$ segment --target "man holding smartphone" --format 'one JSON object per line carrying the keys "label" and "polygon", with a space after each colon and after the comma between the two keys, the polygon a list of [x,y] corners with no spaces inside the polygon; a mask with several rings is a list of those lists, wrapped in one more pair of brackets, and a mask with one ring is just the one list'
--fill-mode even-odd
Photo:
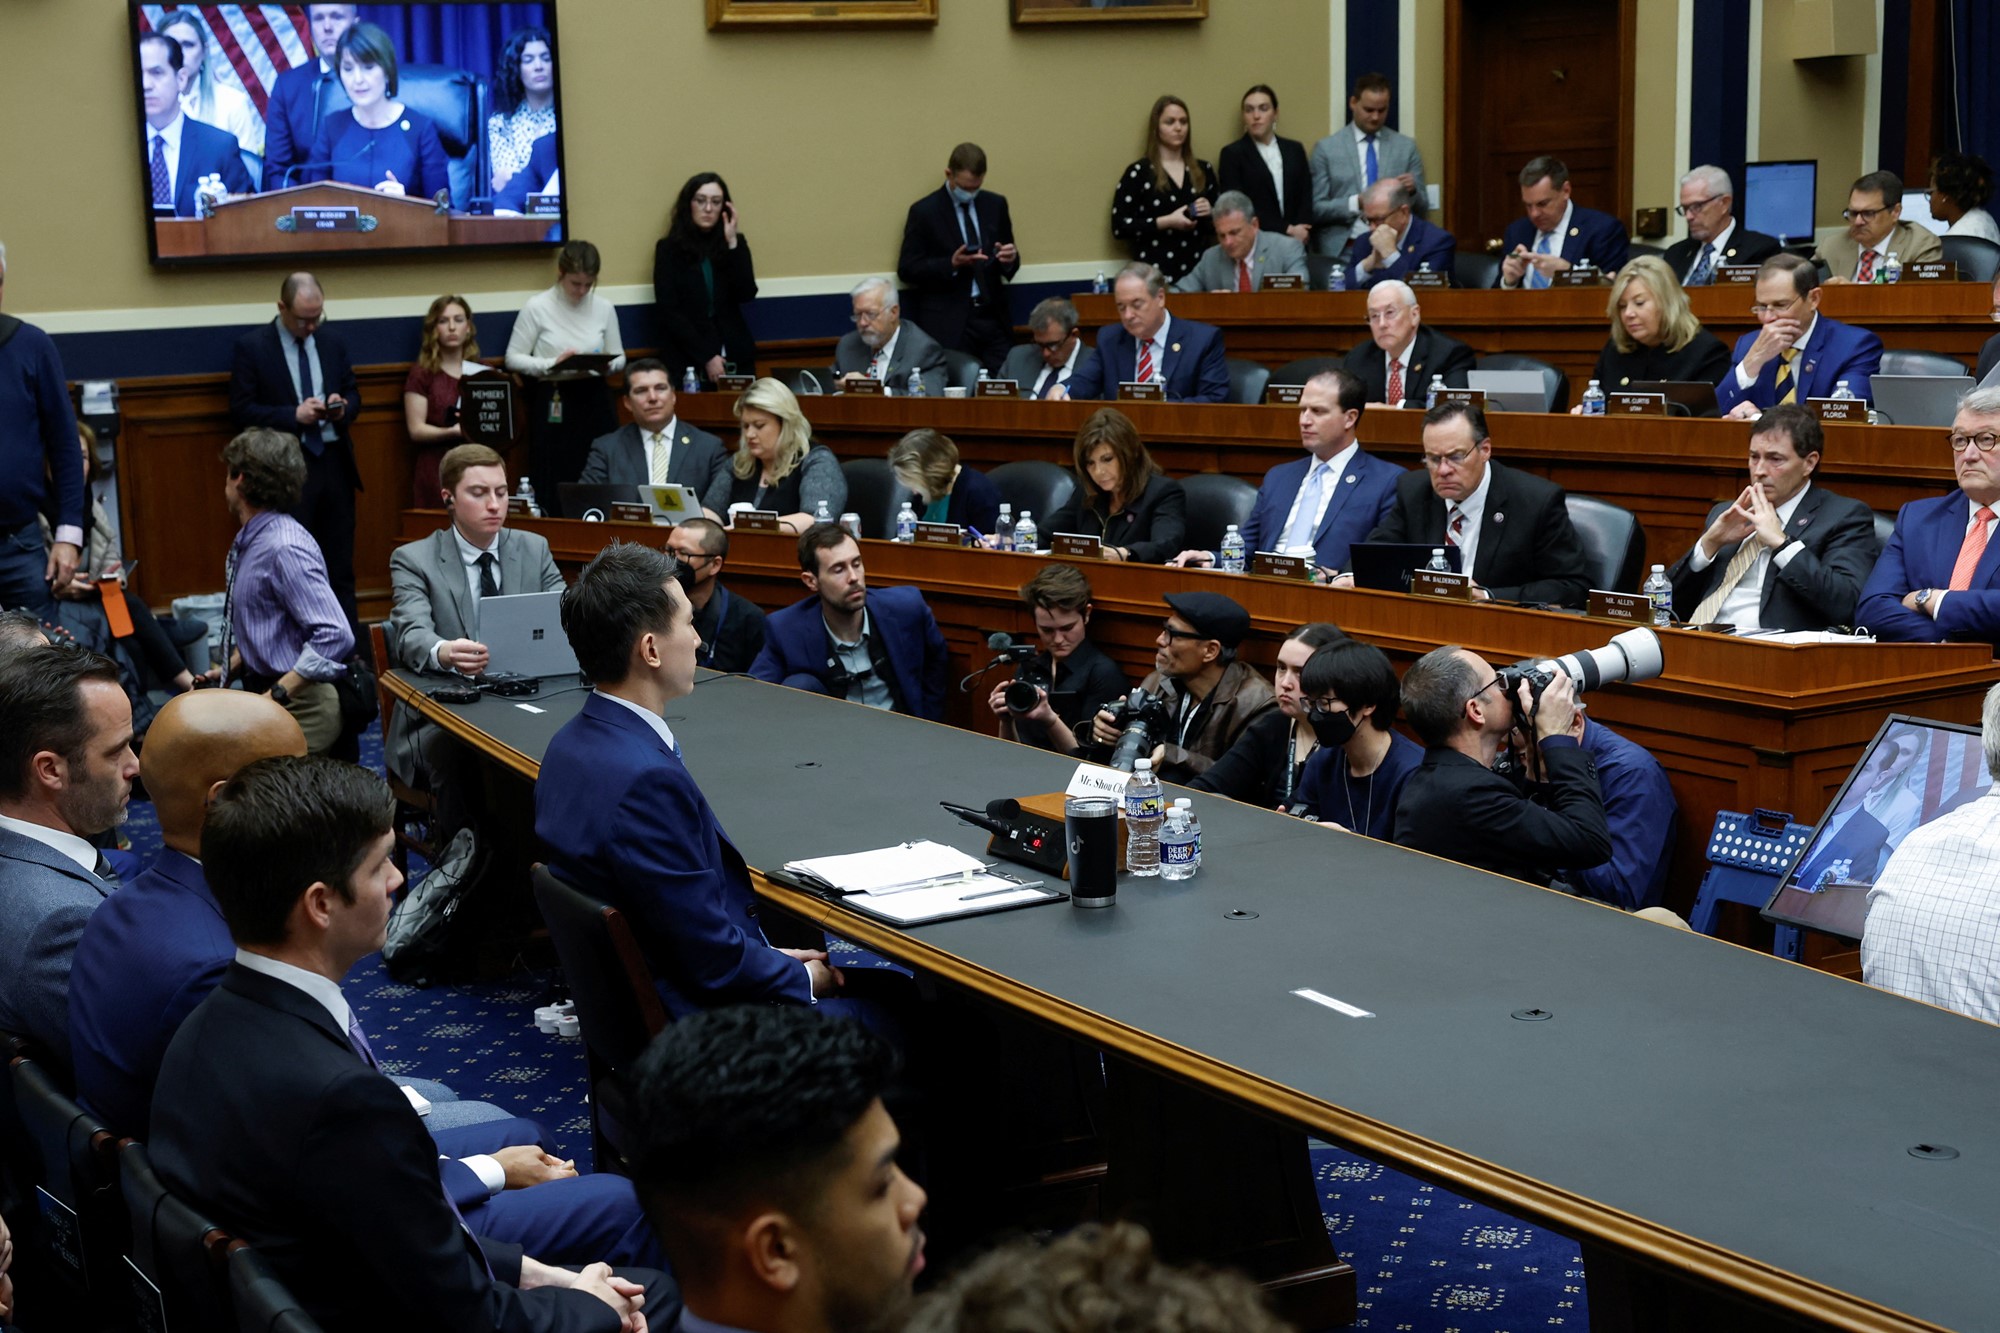
{"label": "man holding smartphone", "polygon": [[914,202],[909,209],[898,264],[898,278],[907,290],[911,319],[947,348],[971,352],[988,370],[997,370],[1013,342],[1006,284],[1021,267],[1006,198],[983,189],[988,159],[977,143],[960,143],[949,157],[943,186]]}

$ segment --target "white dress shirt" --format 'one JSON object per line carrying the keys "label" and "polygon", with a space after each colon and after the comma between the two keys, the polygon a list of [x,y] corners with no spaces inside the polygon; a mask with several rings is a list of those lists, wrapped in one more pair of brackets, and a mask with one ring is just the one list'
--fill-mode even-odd
{"label": "white dress shirt", "polygon": [[1043,391],[1050,375],[1056,375],[1058,384],[1066,384],[1073,375],[1083,347],[1081,338],[1077,337],[1073,343],[1069,356],[1062,366],[1052,369],[1044,362],[1029,391],[1031,396],[1039,397]]}
{"label": "white dress shirt", "polygon": [[[1805,367],[1808,359],[1806,352],[1810,339],[1816,328],[1818,316],[1815,312],[1812,320],[1792,346],[1798,353],[1792,361],[1794,380],[1803,385]],[[1739,361],[1733,371],[1740,389],[1749,390],[1755,386],[1759,375],[1746,373],[1744,362]],[[1799,403],[1803,406],[1803,395],[1799,395]]]}
{"label": "white dress shirt", "polygon": [[1338,485],[1359,451],[1358,439],[1324,462],[1314,458],[1302,480],[1283,524],[1278,529],[1276,535],[1280,543],[1291,530],[1298,516],[1299,506],[1309,488],[1313,474],[1317,471],[1323,472],[1324,478],[1310,531],[1317,533]]}
{"label": "white dress shirt", "polygon": [[[1761,608],[1764,584],[1772,567],[1783,569],[1803,548],[1802,542],[1792,539],[1775,552],[1763,546],[1759,556],[1718,609],[1716,619],[1736,626],[1738,634],[1761,630]],[[1793,496],[1775,509],[1781,528],[1788,528],[1798,507],[1810,489],[1810,481]],[[1699,573],[1714,562],[1698,541],[1689,557],[1689,570]],[[1745,541],[1757,541],[1754,533]]]}
{"label": "white dress shirt", "polygon": [[100,851],[83,838],[70,832],[0,814],[0,827],[38,842],[73,861],[88,873],[94,874]]}
{"label": "white dress shirt", "polygon": [[2000,789],[1989,789],[1984,795],[1910,832],[1891,856],[1867,896],[1868,908],[1860,947],[1865,983],[1989,1022],[2000,1022],[2000,899],[1991,890],[2000,869]]}
{"label": "white dress shirt", "polygon": [[1252,142],[1267,168],[1275,186],[1277,199],[1281,212],[1285,204],[1285,181],[1280,150],[1275,135],[1267,145],[1252,138]]}
{"label": "white dress shirt", "polygon": [[1462,513],[1466,520],[1463,534],[1451,539],[1461,550],[1460,571],[1470,576],[1474,569],[1486,504],[1493,472],[1489,463],[1477,488],[1456,506],[1446,501],[1445,531],[1449,537],[1453,517]]}

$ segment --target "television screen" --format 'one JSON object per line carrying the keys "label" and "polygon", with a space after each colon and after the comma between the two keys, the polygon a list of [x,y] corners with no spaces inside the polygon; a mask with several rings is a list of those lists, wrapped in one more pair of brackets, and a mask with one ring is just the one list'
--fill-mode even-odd
{"label": "television screen", "polygon": [[1906,189],[1902,196],[1902,210],[1901,220],[1926,229],[1941,237],[1947,234],[1950,224],[1934,216],[1930,208],[1931,192],[1927,189]]}
{"label": "television screen", "polygon": [[1914,829],[1982,795],[1990,785],[1978,728],[1891,714],[1879,730],[1764,909],[1766,918],[1858,940],[1865,921],[1867,892],[1904,838]]}
{"label": "television screen", "polygon": [[138,165],[148,212],[150,254],[155,264],[307,258],[332,252],[406,252],[558,242],[566,235],[555,3],[448,2],[420,4],[130,4],[130,43],[139,95]]}
{"label": "television screen", "polygon": [[1783,242],[1811,241],[1815,233],[1815,201],[1817,162],[1813,160],[1750,162],[1746,168],[1743,189],[1743,220],[1745,228],[1777,237]]}

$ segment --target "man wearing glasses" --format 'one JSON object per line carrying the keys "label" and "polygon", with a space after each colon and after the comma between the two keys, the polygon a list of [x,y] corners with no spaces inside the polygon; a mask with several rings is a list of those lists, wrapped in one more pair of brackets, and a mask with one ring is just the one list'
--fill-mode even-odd
{"label": "man wearing glasses", "polygon": [[[1156,669],[1141,683],[1144,690],[1167,700],[1173,721],[1151,754],[1155,770],[1165,781],[1182,782],[1208,770],[1253,721],[1278,707],[1274,690],[1253,667],[1237,658],[1237,649],[1250,630],[1249,613],[1232,598],[1213,592],[1182,592],[1163,595],[1170,612],[1157,638]],[[1093,718],[1092,738],[1107,748],[1117,742],[1120,730],[1107,710]]]}
{"label": "man wearing glasses", "polygon": [[1012,348],[1003,363],[999,378],[1014,381],[1023,395],[1039,399],[1050,398],[1058,387],[1065,386],[1085,365],[1095,367],[1097,355],[1094,349],[1085,346],[1076,331],[1079,320],[1074,304],[1058,296],[1041,300],[1029,314],[1028,324],[1033,342]]}
{"label": "man wearing glasses", "polygon": [[668,531],[665,549],[692,573],[685,586],[693,611],[694,626],[702,641],[697,651],[697,665],[726,673],[746,672],[764,647],[767,621],[761,609],[745,597],[733,594],[718,582],[728,553],[728,534],[722,525],[704,517],[684,521]]}
{"label": "man wearing glasses", "polygon": [[1120,324],[1103,327],[1096,338],[1098,361],[1080,371],[1068,387],[1055,390],[1053,398],[1116,398],[1121,382],[1151,382],[1161,385],[1167,401],[1226,402],[1230,388],[1222,332],[1213,326],[1171,316],[1167,307],[1165,274],[1148,263],[1132,263],[1120,270],[1113,282],[1114,301]]}
{"label": "man wearing glasses", "polygon": [[1815,264],[1795,255],[1781,253],[1763,262],[1756,279],[1756,300],[1751,309],[1761,325],[1759,332],[1743,334],[1733,351],[1733,368],[1716,387],[1717,401],[1727,418],[1754,421],[1765,409],[1782,404],[1805,406],[1809,398],[1831,396],[1843,380],[1858,399],[1870,399],[1872,377],[1879,367],[1883,346],[1876,334],[1819,315],[1821,292]]}
{"label": "man wearing glasses", "polygon": [[1849,205],[1841,214],[1849,225],[1846,233],[1823,244],[1815,258],[1827,266],[1830,283],[1871,283],[1883,280],[1882,271],[1887,255],[1894,252],[1902,265],[1942,259],[1940,237],[1925,228],[1901,220],[1902,179],[1890,171],[1877,171],[1860,176],[1851,187]]}
{"label": "man wearing glasses", "polygon": [[1733,184],[1728,174],[1717,166],[1702,165],[1688,172],[1679,182],[1679,202],[1675,211],[1686,220],[1688,237],[1665,250],[1663,260],[1682,281],[1684,287],[1712,285],[1721,266],[1759,264],[1782,248],[1779,239],[1740,227],[1733,213]]}
{"label": "man wearing glasses", "polygon": [[2000,645],[2000,546],[1990,545],[2000,487],[2000,388],[1973,389],[1961,401],[1948,439],[1959,490],[1942,497],[1913,502],[1901,507],[1893,534],[1864,587],[1856,621],[1887,641],[1977,640]]}
{"label": "man wearing glasses", "polygon": [[868,277],[851,292],[852,331],[842,336],[836,346],[834,366],[844,382],[857,379],[877,379],[892,394],[906,393],[911,370],[917,371],[927,396],[942,397],[946,376],[943,347],[915,324],[903,320],[895,285],[883,277]]}
{"label": "man wearing glasses", "polygon": [[[1442,402],[1425,413],[1422,436],[1424,470],[1407,472],[1397,483],[1395,500],[1385,519],[1369,534],[1369,541],[1458,547],[1461,569],[1472,574],[1474,595],[1484,599],[1581,606],[1589,586],[1582,546],[1570,520],[1564,491],[1554,483],[1493,461],[1484,413],[1475,403]],[[1353,586],[1350,574],[1335,579],[1336,586]]]}
{"label": "man wearing glasses", "polygon": [[1467,373],[1476,367],[1472,348],[1434,328],[1424,328],[1416,293],[1404,281],[1391,277],[1376,284],[1369,292],[1366,311],[1371,338],[1347,353],[1342,369],[1362,382],[1369,406],[1424,407],[1431,378],[1442,375],[1448,387],[1465,388]]}

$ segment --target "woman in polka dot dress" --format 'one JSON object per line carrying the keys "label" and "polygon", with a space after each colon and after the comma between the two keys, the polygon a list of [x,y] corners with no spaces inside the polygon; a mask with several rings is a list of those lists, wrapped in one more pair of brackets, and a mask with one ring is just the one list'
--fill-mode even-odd
{"label": "woman in polka dot dress", "polygon": [[1190,116],[1184,101],[1167,94],[1156,101],[1149,116],[1146,155],[1124,171],[1113,198],[1113,235],[1129,244],[1134,260],[1156,265],[1171,284],[1191,271],[1206,248],[1215,243],[1211,214],[1218,189],[1216,168],[1192,154]]}

